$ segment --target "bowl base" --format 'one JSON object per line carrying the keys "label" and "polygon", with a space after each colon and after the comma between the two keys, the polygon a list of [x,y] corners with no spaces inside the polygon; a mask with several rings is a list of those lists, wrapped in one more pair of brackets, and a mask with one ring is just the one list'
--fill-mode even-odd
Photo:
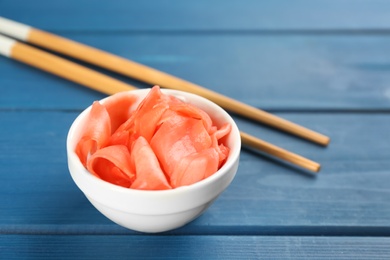
{"label": "bowl base", "polygon": [[203,214],[212,203],[215,199],[205,204],[195,208],[185,211],[171,214],[159,215],[144,215],[127,213],[122,211],[110,208],[92,199],[87,196],[88,199],[93,205],[96,209],[109,219],[119,225],[132,230],[140,232],[149,233],[156,233],[163,232],[179,228],[187,224]]}

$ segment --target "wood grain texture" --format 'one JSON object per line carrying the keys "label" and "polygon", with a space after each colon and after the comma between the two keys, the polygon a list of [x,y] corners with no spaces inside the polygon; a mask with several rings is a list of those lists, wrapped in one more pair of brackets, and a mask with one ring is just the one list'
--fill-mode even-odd
{"label": "wood grain texture", "polygon": [[[264,234],[297,235],[301,234],[322,235],[348,234],[353,235],[390,235],[390,204],[388,204],[390,175],[389,148],[388,150],[390,123],[389,114],[298,114],[290,113],[282,115],[301,123],[311,124],[327,133],[332,133],[333,144],[325,149],[262,127],[259,136],[266,140],[321,162],[324,166],[319,176],[315,177],[284,164],[250,151],[243,150],[236,178],[227,190],[203,216],[182,229],[171,233],[176,234]],[[43,234],[63,233],[76,234],[126,234],[130,232],[119,227],[109,221],[93,208],[71,180],[66,164],[65,141],[67,131],[77,113],[70,111],[2,111],[0,117],[2,124],[0,138],[0,161],[1,167],[0,182],[4,184],[0,192],[0,233]],[[258,132],[258,126],[253,123],[237,118],[238,123],[249,132]]]}
{"label": "wood grain texture", "polygon": [[279,30],[346,30],[388,29],[389,20],[387,2],[383,0],[348,0],[340,1],[336,0],[320,1],[300,0],[294,1],[294,4],[287,0],[268,1],[242,0],[215,0],[211,2],[206,0],[191,2],[177,0],[159,1],[150,0],[141,2],[137,1],[118,0],[114,2],[87,0],[71,0],[60,3],[44,0],[38,0],[33,2],[20,0],[1,0],[0,5],[0,15],[46,30],[79,31],[122,31],[130,30],[143,31],[148,30],[160,32],[165,31],[196,31],[203,30],[216,31]]}
{"label": "wood grain texture", "polygon": [[76,258],[89,259],[105,259],[114,257],[116,259],[178,259],[304,259],[388,259],[390,255],[390,238],[377,238],[355,237],[348,238],[328,237],[284,237],[262,236],[246,236],[242,237],[232,236],[188,236],[184,237],[178,236],[65,236],[31,235],[16,236],[12,235],[1,235],[0,240],[0,257],[7,259],[25,258],[32,259],[72,259]]}

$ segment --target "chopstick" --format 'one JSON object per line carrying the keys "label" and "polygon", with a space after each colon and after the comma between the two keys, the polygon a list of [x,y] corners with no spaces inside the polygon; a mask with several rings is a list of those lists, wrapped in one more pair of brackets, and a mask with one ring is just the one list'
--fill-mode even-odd
{"label": "chopstick", "polygon": [[242,142],[242,144],[251,147],[264,152],[280,159],[287,161],[291,163],[302,167],[308,170],[315,172],[319,172],[321,167],[319,164],[299,155],[293,153],[274,145],[257,138],[241,131],[240,133]]}
{"label": "chopstick", "polygon": [[175,89],[194,93],[204,97],[216,103],[225,109],[232,112],[273,127],[308,140],[324,146],[329,144],[330,138],[326,136],[284,119],[220,94],[190,82],[135,62],[71,40],[7,19],[0,17],[0,32],[20,40],[28,42],[45,48],[95,65],[142,81],[154,85],[158,85],[162,87]]}
{"label": "chopstick", "polygon": [[[122,91],[136,89],[136,87],[130,85],[75,63],[44,51],[4,36],[0,35],[0,54],[27,64],[80,84],[109,95]],[[296,154],[287,151],[243,132],[240,133],[243,144],[254,148],[291,163],[311,171],[318,172],[321,166],[316,162],[310,160]]]}
{"label": "chopstick", "polygon": [[136,89],[136,87],[130,85],[80,65],[62,58],[14,40],[4,36],[0,35],[0,54],[38,68],[74,82],[75,82],[93,89],[110,95],[122,91]]}

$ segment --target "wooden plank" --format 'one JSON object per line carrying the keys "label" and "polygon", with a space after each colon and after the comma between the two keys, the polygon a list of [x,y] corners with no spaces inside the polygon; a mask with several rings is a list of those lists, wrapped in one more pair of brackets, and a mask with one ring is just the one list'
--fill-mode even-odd
{"label": "wooden plank", "polygon": [[217,0],[212,2],[204,0],[190,2],[177,0],[161,1],[135,1],[119,0],[114,2],[87,0],[80,1],[72,0],[60,3],[46,0],[31,1],[13,0],[2,0],[0,4],[0,15],[44,29],[60,31],[126,31],[130,30],[141,31],[150,31],[173,30],[177,31],[220,30],[225,31],[280,30],[347,30],[388,29],[389,19],[388,12],[390,7],[388,2],[384,0],[349,0],[339,1],[335,0],[321,1],[300,0],[294,1],[294,4],[287,0],[270,1],[242,0]]}
{"label": "wooden plank", "polygon": [[[319,147],[237,118],[240,128],[275,144],[313,159],[323,164],[323,171],[316,177],[248,150],[243,150],[237,176],[228,189],[203,216],[182,229],[172,232],[174,234],[226,234],[333,235],[338,234],[363,235],[390,235],[390,207],[388,200],[390,192],[389,151],[388,146],[390,125],[389,114],[357,114],[285,113],[280,115],[330,135],[333,143],[327,148]],[[96,234],[127,234],[132,233],[110,222],[93,208],[71,180],[66,164],[65,141],[67,130],[77,113],[70,111],[20,111],[0,111],[0,165],[2,165],[0,179],[2,186],[0,190],[0,233],[43,234],[77,234],[81,233]]]}
{"label": "wooden plank", "polygon": [[[388,85],[390,78],[388,62],[383,54],[390,52],[390,38],[384,35],[380,36],[297,36],[245,35],[140,35],[136,34],[120,35],[93,34],[89,35],[65,34],[65,36],[136,61],[194,82],[254,106],[269,110],[360,110],[364,109],[375,110],[390,110],[390,89]],[[81,88],[77,85],[0,56],[0,67],[2,95],[0,97],[0,108],[23,108],[82,109],[92,101],[103,97],[101,94]],[[117,78],[140,87],[148,86],[119,76]]]}
{"label": "wooden plank", "polygon": [[89,259],[105,259],[109,258],[122,259],[151,259],[159,258],[170,259],[174,258],[187,259],[320,259],[388,259],[390,255],[390,238],[354,237],[295,237],[251,236],[81,236],[22,235],[0,235],[0,258],[7,259],[25,258],[32,259],[60,259],[72,259],[76,258]]}

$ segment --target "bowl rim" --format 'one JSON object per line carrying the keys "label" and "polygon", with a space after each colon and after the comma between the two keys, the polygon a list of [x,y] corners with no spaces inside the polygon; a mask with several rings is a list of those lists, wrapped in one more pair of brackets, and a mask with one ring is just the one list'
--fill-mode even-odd
{"label": "bowl rim", "polygon": [[[172,195],[190,191],[200,189],[209,185],[225,175],[235,164],[239,159],[241,148],[241,143],[240,132],[237,125],[233,119],[225,110],[215,103],[201,96],[191,93],[183,91],[170,89],[160,89],[165,94],[173,95],[177,97],[183,96],[190,99],[187,101],[197,100],[197,102],[201,102],[215,110],[221,115],[223,115],[224,120],[231,124],[231,131],[228,135],[235,135],[235,143],[234,147],[229,147],[230,151],[227,160],[217,172],[206,178],[193,184],[179,187],[167,190],[143,190],[126,188],[105,181],[91,174],[82,164],[74,150],[75,143],[74,138],[77,128],[90,110],[92,105],[89,106],[82,111],[73,121],[67,135],[66,145],[68,160],[68,165],[74,162],[77,171],[72,171],[69,169],[73,179],[73,175],[82,175],[91,182],[96,184],[101,187],[112,191],[129,195],[156,196]],[[145,95],[149,92],[151,88],[146,88],[140,89],[126,91],[126,92],[136,94]],[[99,100],[99,102],[103,102],[112,96],[109,96]]]}

